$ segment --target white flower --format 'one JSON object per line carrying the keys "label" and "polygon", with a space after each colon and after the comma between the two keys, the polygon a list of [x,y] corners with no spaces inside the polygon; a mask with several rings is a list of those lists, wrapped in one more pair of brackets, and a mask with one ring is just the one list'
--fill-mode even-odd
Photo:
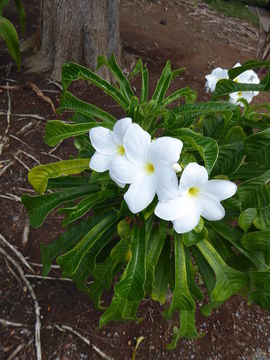
{"label": "white flower", "polygon": [[218,67],[213,70],[212,73],[205,76],[206,80],[206,91],[209,92],[209,91],[214,92],[217,82],[222,79],[229,79],[228,70]]}
{"label": "white flower", "polygon": [[169,137],[161,137],[151,142],[151,136],[137,124],[133,123],[128,129],[124,138],[123,144],[126,153],[125,157],[115,157],[110,163],[110,173],[119,183],[131,184],[127,192],[125,193],[124,198],[131,212],[138,213],[149,205],[152,201],[156,192],[160,200],[164,200],[172,198],[176,196],[177,182],[178,184],[176,173],[171,166],[178,161],[183,144],[180,140]]}
{"label": "white flower", "polygon": [[[232,80],[238,83],[255,84],[259,84],[260,80],[257,74],[252,70],[248,70],[240,74],[235,78]],[[251,102],[253,97],[258,95],[260,93],[256,91],[238,91],[240,92],[235,92],[230,94],[230,102],[235,104],[242,98],[246,100],[249,104]],[[234,65],[234,68],[241,66],[241,65],[242,64],[238,63]],[[239,105],[243,107],[244,107],[244,104],[240,102]]]}
{"label": "white flower", "polygon": [[[132,118],[124,118],[117,121],[114,126],[113,131],[103,127],[97,127],[90,129],[89,133],[90,139],[92,145],[96,151],[92,157],[90,161],[90,168],[98,172],[103,172],[109,170],[110,163],[113,159],[125,157],[125,150],[123,144],[123,140],[126,133],[129,127],[132,123]],[[126,183],[119,182],[110,174],[111,177],[119,186],[124,187]]]}
{"label": "white flower", "polygon": [[162,219],[172,221],[174,228],[177,233],[185,233],[190,231],[196,227],[201,216],[211,221],[221,220],[224,216],[226,212],[220,202],[234,195],[238,187],[232,182],[225,180],[212,180],[208,181],[208,174],[205,168],[195,163],[190,163],[185,168],[181,177],[177,195],[174,199],[170,199],[166,201],[159,201],[159,202],[155,209],[155,214]]}

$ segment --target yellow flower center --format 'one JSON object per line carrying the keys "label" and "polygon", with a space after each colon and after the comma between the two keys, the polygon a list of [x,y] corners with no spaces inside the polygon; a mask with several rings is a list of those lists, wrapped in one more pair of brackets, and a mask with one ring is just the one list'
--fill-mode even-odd
{"label": "yellow flower center", "polygon": [[198,195],[200,190],[198,187],[191,187],[190,189],[189,187],[188,193],[189,195],[194,197]]}
{"label": "yellow flower center", "polygon": [[117,148],[117,153],[121,156],[123,156],[125,154],[125,150],[123,146],[122,145],[118,145]]}
{"label": "yellow flower center", "polygon": [[237,79],[233,80],[237,83],[239,83],[239,80]]}
{"label": "yellow flower center", "polygon": [[154,167],[152,163],[147,163],[145,167],[147,173],[152,174],[154,171]]}
{"label": "yellow flower center", "polygon": [[238,92],[238,96],[241,97],[242,97],[242,92],[240,92],[242,91]]}

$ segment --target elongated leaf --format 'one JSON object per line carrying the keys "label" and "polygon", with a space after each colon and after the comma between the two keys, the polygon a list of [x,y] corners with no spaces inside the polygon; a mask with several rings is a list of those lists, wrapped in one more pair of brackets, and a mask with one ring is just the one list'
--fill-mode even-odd
{"label": "elongated leaf", "polygon": [[129,77],[131,79],[135,76],[140,72],[141,74],[142,80],[141,93],[140,102],[141,104],[147,101],[148,97],[148,70],[146,65],[143,65],[142,59],[140,57],[137,62],[130,74]]}
{"label": "elongated leaf", "polygon": [[64,271],[65,274],[72,275],[74,274],[83,260],[86,255],[87,257],[87,262],[89,271],[93,271],[94,267],[94,261],[96,256],[102,249],[106,244],[102,236],[109,228],[113,226],[117,220],[118,215],[115,211],[111,211],[106,215],[104,215],[103,219],[98,223],[94,226],[91,229],[77,245],[73,249],[61,256],[57,258],[57,262],[61,267]]}
{"label": "elongated leaf", "polygon": [[234,294],[237,293],[247,285],[248,280],[246,274],[231,268],[225,263],[218,253],[210,243],[206,240],[203,240],[196,245],[207,261],[215,273],[216,277],[216,284],[214,289],[212,290],[211,297],[213,301],[222,302],[226,300]]}
{"label": "elongated leaf", "polygon": [[172,260],[170,257],[171,250],[170,243],[169,241],[165,241],[164,245],[157,264],[155,270],[155,274],[154,279],[152,283],[152,292],[151,296],[153,300],[159,301],[160,304],[164,304],[166,300],[167,293],[169,280],[171,273],[170,275],[172,268]]}
{"label": "elongated leaf", "polygon": [[92,83],[100,88],[106,93],[110,96],[125,110],[127,109],[128,103],[118,89],[110,84],[105,80],[90,70],[80,65],[75,63],[70,62],[63,65],[62,70],[62,83],[65,91],[69,85],[74,81],[79,79],[83,79],[88,81]]}
{"label": "elongated leaf", "polygon": [[213,176],[218,175],[228,175],[230,178],[230,175],[237,171],[241,165],[243,161],[244,155],[244,147],[243,143],[234,143],[225,145],[219,147],[219,155],[212,173]]}
{"label": "elongated leaf", "polygon": [[270,230],[268,231],[257,231],[244,234],[242,238],[241,242],[246,249],[251,250],[261,250],[263,251],[265,249],[266,245],[270,243]]}
{"label": "elongated leaf", "polygon": [[19,41],[17,33],[15,28],[11,22],[9,20],[2,16],[0,16],[0,36],[2,37],[6,44],[8,48],[9,53],[11,56],[15,61],[19,70],[20,70],[21,64],[21,57],[20,52]]}
{"label": "elongated leaf", "polygon": [[187,105],[188,104],[192,103],[196,100],[197,94],[195,91],[188,87],[187,87],[177,90],[177,91],[170,95],[162,101],[160,105],[164,107],[166,107],[173,102],[174,102],[181,98],[181,97],[185,97]]}
{"label": "elongated leaf", "polygon": [[239,226],[245,231],[243,232],[247,232],[250,226],[252,225],[253,221],[254,220],[257,213],[257,210],[254,208],[249,208],[245,210],[240,214],[238,221]]}
{"label": "elongated leaf", "polygon": [[253,222],[256,228],[260,230],[270,230],[270,203],[267,207],[263,208],[257,209],[257,213]]}
{"label": "elongated leaf", "polygon": [[103,56],[99,56],[98,61],[98,68],[103,65],[107,66],[115,77],[118,82],[120,86],[121,92],[122,94],[128,102],[130,101],[131,97],[135,96],[134,95],[133,91],[125,75],[124,75],[116,61],[115,55],[113,53],[112,55],[107,61],[107,58]]}
{"label": "elongated leaf", "polygon": [[237,193],[242,203],[243,210],[250,207],[259,208],[264,207],[268,205],[270,200],[269,192],[270,192],[267,188],[267,184],[270,180],[270,169],[260,176],[247,181],[241,183],[238,189]]}
{"label": "elongated leaf", "polygon": [[243,233],[236,229],[231,226],[232,225],[227,224],[223,221],[216,221],[214,222],[209,222],[207,223],[213,230],[231,243],[238,251],[244,255],[255,265],[258,270],[262,270],[263,272],[266,268],[266,265],[264,261],[264,257],[262,253],[253,251],[251,252],[247,250],[241,246],[241,240]]}
{"label": "elongated leaf", "polygon": [[192,145],[199,153],[203,159],[208,173],[212,173],[211,172],[217,160],[219,151],[217,143],[214,139],[208,138],[196,133],[189,129],[183,128],[185,129],[175,130],[174,134],[185,143],[186,142]]}
{"label": "elongated leaf", "polygon": [[52,243],[46,246],[42,242],[40,246],[41,248],[41,258],[43,266],[42,271],[42,275],[45,276],[49,273],[51,267],[51,263],[53,259],[54,259],[59,255],[63,253],[74,246],[79,240],[81,238],[94,226],[102,219],[104,215],[100,215],[91,217],[84,221],[72,226],[64,232]]}
{"label": "elongated leaf", "polygon": [[66,218],[63,223],[64,226],[71,223],[85,214],[89,211],[96,205],[105,201],[115,196],[116,194],[115,189],[106,189],[108,190],[104,190],[97,192],[93,192],[93,193],[82,200],[75,206],[74,207],[64,208],[60,209],[60,212],[66,214]]}
{"label": "elongated leaf", "polygon": [[215,90],[213,94],[213,99],[219,98],[219,97],[228,95],[235,92],[254,91],[269,91],[269,88],[263,84],[247,84],[236,82],[232,80],[223,79],[218,81]]}
{"label": "elongated leaf", "polygon": [[4,7],[8,5],[10,0],[0,0],[0,16],[2,16],[2,12],[4,8]]}
{"label": "elongated leaf", "polygon": [[185,338],[194,339],[198,337],[198,335],[195,323],[195,308],[194,310],[190,310],[188,311],[184,310],[180,310],[180,326],[179,330],[176,326],[173,329],[173,338],[171,342],[166,347],[166,349],[171,350],[175,349],[177,345],[178,340],[182,337]]}
{"label": "elongated leaf", "polygon": [[90,184],[89,183],[89,179],[88,177],[80,176],[60,176],[62,177],[55,178],[51,178],[48,180],[47,189],[60,189],[74,187],[86,185]]}
{"label": "elongated leaf", "polygon": [[171,61],[167,61],[166,66],[165,66],[159,79],[152,97],[152,100],[154,100],[158,103],[163,100],[165,94],[169,86],[172,76],[172,72],[170,62]]}
{"label": "elongated leaf", "polygon": [[248,137],[245,142],[245,150],[248,156],[255,161],[265,165],[269,167],[270,165],[270,129],[266,129],[266,130],[259,132]]}
{"label": "elongated leaf", "polygon": [[79,99],[69,92],[67,91],[62,94],[60,102],[60,105],[57,112],[61,112],[65,110],[71,110],[75,112],[78,112],[97,119],[101,120],[110,124],[114,124],[116,120],[112,115],[101,109],[89,103],[83,101]]}
{"label": "elongated leaf", "polygon": [[261,306],[266,309],[270,310],[270,272],[269,270],[266,272],[250,272],[249,274],[251,282],[251,287],[252,291],[249,294],[249,300],[253,303],[255,303]]}
{"label": "elongated leaf", "polygon": [[22,195],[22,202],[29,212],[29,217],[31,226],[35,227],[39,227],[42,223],[47,215],[61,204],[68,201],[79,198],[88,194],[97,189],[96,185],[90,185],[86,186],[82,186],[75,188],[71,188],[50,194],[36,196]]}
{"label": "elongated leaf", "polygon": [[166,230],[168,225],[166,221],[161,221],[159,224],[158,229],[153,233],[151,235],[148,242],[147,246],[146,269],[146,292],[150,294],[151,295],[153,283],[155,279],[155,272],[157,264],[167,236],[167,232]]}
{"label": "elongated leaf", "polygon": [[255,177],[257,177],[265,173],[265,166],[263,166],[253,162],[249,162],[248,164],[242,164],[237,171],[230,175],[230,180],[246,180],[251,179]]}
{"label": "elongated leaf", "polygon": [[125,298],[121,298],[116,295],[115,294],[110,305],[101,317],[99,321],[99,326],[100,328],[107,324],[109,322],[115,320],[123,320],[127,321],[134,320],[138,322],[141,320],[136,316],[136,315],[139,304],[139,301],[129,301]]}
{"label": "elongated leaf", "polygon": [[[102,125],[97,122],[92,122],[80,124],[67,124],[62,121],[52,120],[47,122],[46,126],[45,139],[45,143],[50,146],[54,146],[63,140],[72,137],[81,135],[87,133],[91,128],[96,127]],[[103,123],[102,124],[103,127],[112,128],[111,124]]]}
{"label": "elongated leaf", "polygon": [[15,2],[19,18],[20,25],[23,36],[25,32],[25,13],[23,5],[21,0],[15,0]]}
{"label": "elongated leaf", "polygon": [[263,67],[270,67],[270,61],[256,61],[252,60],[245,63],[238,67],[233,68],[228,71],[229,77],[231,79],[233,79],[243,72],[247,70],[252,69]]}
{"label": "elongated leaf", "polygon": [[181,235],[175,233],[174,239],[175,249],[174,247],[175,259],[175,282],[173,294],[172,302],[168,311],[166,315],[170,319],[175,311],[176,310],[183,310],[190,311],[195,309],[195,303],[190,293],[189,287],[188,285],[186,257],[184,244]]}
{"label": "elongated leaf", "polygon": [[77,174],[87,169],[89,169],[89,165],[90,159],[77,159],[73,160],[65,160],[54,163],[43,165],[39,165],[31,169],[28,174],[28,180],[33,187],[37,192],[41,194],[45,192],[49,178],[56,178],[65,175]]}
{"label": "elongated leaf", "polygon": [[139,226],[135,224],[133,227],[133,232],[131,242],[131,258],[119,282],[115,286],[115,293],[119,298],[126,299],[129,301],[139,301],[143,299],[145,294],[144,289],[146,274],[145,264],[146,258],[146,252],[145,229],[145,224]]}

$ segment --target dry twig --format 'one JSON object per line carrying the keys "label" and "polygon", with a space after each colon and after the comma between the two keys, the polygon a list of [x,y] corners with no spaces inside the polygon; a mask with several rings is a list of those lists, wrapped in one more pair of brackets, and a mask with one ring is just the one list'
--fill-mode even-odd
{"label": "dry twig", "polygon": [[25,324],[21,323],[13,322],[3,319],[0,318],[0,324],[2,324],[4,326],[9,327],[7,326],[16,327],[20,327],[18,328],[22,327],[25,328],[28,326]]}
{"label": "dry twig", "polygon": [[26,346],[28,346],[33,342],[32,338],[26,345],[26,343],[22,343],[18,345],[14,351],[9,356],[7,359],[8,360],[13,360],[14,358],[18,358],[16,357],[19,352]]}

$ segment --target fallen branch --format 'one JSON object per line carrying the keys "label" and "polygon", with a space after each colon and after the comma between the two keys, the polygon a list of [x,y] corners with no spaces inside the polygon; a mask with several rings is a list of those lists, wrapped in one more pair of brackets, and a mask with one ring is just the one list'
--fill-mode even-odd
{"label": "fallen branch", "polygon": [[26,274],[26,278],[35,279],[45,280],[60,281],[65,281],[72,282],[72,279],[66,278],[59,278],[44,276],[40,275],[36,275]]}
{"label": "fallen branch", "polygon": [[0,194],[0,197],[5,199],[12,200],[17,202],[21,202],[20,196],[19,198],[17,195],[9,193],[5,193],[7,194]]}
{"label": "fallen branch", "polygon": [[26,85],[32,89],[37,95],[39,97],[49,104],[50,104],[51,107],[54,113],[56,113],[56,112],[53,101],[41,91],[38,87],[38,86],[31,82],[28,82]]}
{"label": "fallen branch", "polygon": [[30,168],[27,166],[29,165],[27,165],[15,154],[13,154],[14,159],[18,161],[18,163],[22,165],[27,171],[30,171]]}
{"label": "fallen branch", "polygon": [[41,347],[40,330],[41,326],[40,317],[40,308],[38,303],[37,298],[32,286],[25,276],[24,272],[22,268],[14,259],[10,257],[6,251],[2,248],[0,246],[0,253],[5,256],[8,261],[13,264],[13,265],[18,271],[21,277],[27,288],[34,303],[35,313],[36,318],[35,327],[35,338],[36,356],[37,360],[41,360],[42,359],[41,352]]}
{"label": "fallen branch", "polygon": [[25,258],[13,245],[9,243],[7,239],[0,233],[0,241],[8,247],[21,261],[33,274],[34,272],[34,271],[32,267],[29,264]]}

